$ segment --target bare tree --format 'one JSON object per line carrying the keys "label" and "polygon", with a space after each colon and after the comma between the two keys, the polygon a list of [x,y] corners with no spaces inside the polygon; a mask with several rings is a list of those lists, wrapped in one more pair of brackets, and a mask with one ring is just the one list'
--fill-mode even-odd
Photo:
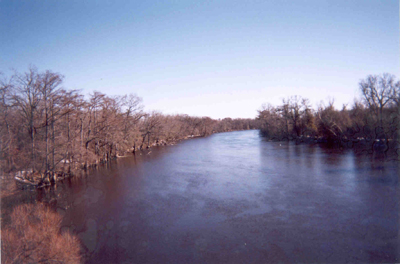
{"label": "bare tree", "polygon": [[[62,82],[63,77],[56,73],[50,71],[46,71],[45,73],[38,75],[39,79],[40,91],[42,95],[42,99],[44,107],[45,116],[43,125],[45,129],[45,142],[46,146],[45,155],[45,175],[49,176],[50,169],[54,174],[55,160],[55,130],[54,126],[55,120],[55,112],[54,110],[56,102],[59,98],[60,86]],[[51,128],[52,132],[51,138],[52,142],[51,168],[50,168],[49,153],[50,155],[49,148],[49,127]]]}
{"label": "bare tree", "polygon": [[14,165],[14,159],[12,153],[12,149],[14,148],[15,138],[15,131],[13,128],[15,127],[12,121],[13,120],[12,101],[12,96],[11,92],[14,87],[12,78],[9,79],[3,78],[2,74],[0,73],[0,130],[0,161],[3,160],[7,162],[8,165],[0,163],[0,174],[7,166],[7,170],[11,169]]}
{"label": "bare tree", "polygon": [[160,112],[154,111],[152,113],[145,115],[143,122],[142,129],[141,127],[142,139],[140,149],[142,149],[145,142],[146,136],[148,141],[147,143],[147,147],[150,147],[150,140],[152,135],[156,135],[160,133],[162,128],[162,115]]}
{"label": "bare tree", "polygon": [[140,119],[144,117],[143,107],[142,102],[142,98],[141,98],[134,94],[129,94],[121,97],[121,104],[123,108],[125,108],[124,120],[123,137],[124,142],[127,147],[132,147],[134,153],[136,150],[136,140],[135,129]]}
{"label": "bare tree", "polygon": [[27,73],[23,74],[15,74],[16,84],[15,92],[13,97],[14,103],[19,109],[19,114],[22,116],[24,124],[30,137],[31,153],[30,165],[29,167],[35,170],[35,159],[36,155],[35,138],[37,130],[39,126],[39,105],[42,99],[41,97],[42,95],[39,75],[36,68],[31,67]]}
{"label": "bare tree", "polygon": [[392,102],[395,97],[396,91],[396,87],[395,78],[392,74],[385,73],[382,75],[369,75],[365,80],[361,80],[359,85],[364,99],[367,104],[372,112],[376,115],[380,126],[383,127],[383,111],[385,107]]}
{"label": "bare tree", "polygon": [[370,75],[364,80],[360,80],[360,89],[362,93],[363,97],[371,112],[377,120],[378,125],[374,128],[377,139],[385,139],[385,152],[387,152],[389,148],[388,135],[392,134],[391,118],[386,114],[385,116],[385,109],[392,104],[394,104],[396,96],[396,87],[395,78],[392,74],[385,73],[381,75]]}

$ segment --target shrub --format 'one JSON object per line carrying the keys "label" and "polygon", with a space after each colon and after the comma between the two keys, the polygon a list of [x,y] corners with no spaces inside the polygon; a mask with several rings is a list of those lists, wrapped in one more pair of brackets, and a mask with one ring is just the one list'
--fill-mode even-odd
{"label": "shrub", "polygon": [[11,222],[2,232],[1,236],[2,242],[1,246],[2,252],[2,263],[80,263],[80,242],[76,237],[67,232],[60,233],[61,221],[62,219],[60,215],[51,211],[42,204],[33,205],[31,204],[19,205],[14,209],[11,215]]}

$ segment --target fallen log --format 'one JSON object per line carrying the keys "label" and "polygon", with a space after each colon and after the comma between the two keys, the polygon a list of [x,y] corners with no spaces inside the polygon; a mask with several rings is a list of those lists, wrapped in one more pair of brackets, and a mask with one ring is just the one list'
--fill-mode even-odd
{"label": "fallen log", "polygon": [[19,183],[20,183],[32,186],[38,186],[38,183],[33,182],[29,180],[19,176],[15,176],[14,179]]}

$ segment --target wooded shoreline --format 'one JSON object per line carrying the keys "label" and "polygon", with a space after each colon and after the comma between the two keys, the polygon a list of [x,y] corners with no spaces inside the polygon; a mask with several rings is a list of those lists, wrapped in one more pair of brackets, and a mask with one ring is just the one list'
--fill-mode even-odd
{"label": "wooded shoreline", "polygon": [[259,128],[259,120],[251,119],[235,119],[227,118],[216,120],[209,117],[195,117],[182,114],[166,115],[157,111],[145,112],[141,98],[135,94],[120,96],[111,96],[98,92],[94,92],[85,97],[80,91],[63,89],[62,84],[64,78],[61,74],[50,71],[40,72],[32,66],[26,73],[16,73],[9,78],[3,77],[0,81],[0,174],[15,177],[21,182],[31,183],[35,185],[45,185],[62,178],[76,174],[80,170],[88,168],[111,160],[119,156],[149,148],[154,145],[166,145],[194,135],[199,136],[205,136],[219,132]]}
{"label": "wooded shoreline", "polygon": [[271,140],[278,141],[292,140],[298,142],[324,143],[346,148],[357,148],[361,147],[368,151],[384,152],[385,155],[399,155],[400,125],[400,82],[391,74],[386,73],[381,75],[369,75],[359,83],[360,98],[356,98],[351,106],[345,105],[339,110],[334,108],[334,99],[330,99],[327,103],[321,102],[316,110],[312,108],[309,100],[300,96],[291,96],[283,99],[281,105],[275,107],[268,103],[262,106],[257,118],[261,123],[261,132],[263,136]]}
{"label": "wooded shoreline", "polygon": [[298,143],[324,143],[346,148],[356,148],[361,146],[368,151],[382,151],[387,155],[395,154],[399,156],[400,122],[400,84],[391,74],[371,75],[360,82],[361,99],[356,99],[350,109],[346,104],[341,110],[335,109],[333,99],[326,103],[321,102],[316,110],[312,108],[308,99],[297,96],[286,97],[279,106],[263,105],[255,119],[227,118],[216,120],[209,117],[195,117],[182,114],[166,115],[156,111],[145,112],[141,98],[135,94],[120,96],[111,96],[98,92],[94,92],[85,97],[80,91],[62,89],[63,75],[50,71],[40,72],[32,66],[26,73],[16,73],[9,78],[3,77],[0,82],[0,174],[14,179],[21,183],[37,186],[44,186],[63,178],[69,177],[89,168],[122,156],[155,146],[166,145],[185,139],[195,137],[202,137],[221,132],[252,129],[260,129],[262,136],[270,140],[279,141],[292,140]]}
{"label": "wooded shoreline", "polygon": [[[40,188],[48,186],[54,184],[58,181],[63,180],[70,177],[74,177],[89,170],[98,166],[112,161],[118,158],[131,157],[138,155],[149,155],[151,152],[151,148],[156,147],[169,146],[177,144],[181,141],[190,139],[199,138],[205,136],[199,135],[188,135],[183,138],[172,141],[167,142],[163,140],[159,141],[154,141],[149,145],[144,148],[133,149],[126,151],[124,155],[116,155],[107,160],[102,159],[98,160],[94,163],[90,164],[80,164],[80,166],[75,164],[75,167],[71,169],[71,163],[64,163],[64,166],[61,171],[56,171],[53,177],[53,181],[42,181],[48,179],[42,175],[38,175],[38,173],[34,173],[31,171],[20,171],[13,173],[15,181],[19,184],[30,186],[36,188]],[[244,131],[242,130],[231,130],[229,131],[225,131],[223,132]],[[148,152],[144,153],[146,149]],[[73,170],[76,173],[72,173]],[[221,133],[219,132],[214,132],[215,133]]]}

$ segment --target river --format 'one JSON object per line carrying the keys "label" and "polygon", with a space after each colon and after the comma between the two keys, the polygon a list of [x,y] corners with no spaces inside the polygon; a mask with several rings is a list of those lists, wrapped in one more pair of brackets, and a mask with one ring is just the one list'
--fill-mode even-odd
{"label": "river", "polygon": [[64,216],[63,227],[77,233],[84,245],[88,263],[262,263],[293,262],[314,263],[399,262],[399,196],[398,183],[399,171],[397,162],[384,160],[350,150],[331,149],[316,145],[304,144],[297,145],[292,142],[269,142],[260,137],[257,130],[215,134],[205,138],[190,139],[173,146],[155,148],[133,157],[121,158],[116,162],[98,169],[87,176],[66,181],[50,192],[66,207],[57,210]]}

